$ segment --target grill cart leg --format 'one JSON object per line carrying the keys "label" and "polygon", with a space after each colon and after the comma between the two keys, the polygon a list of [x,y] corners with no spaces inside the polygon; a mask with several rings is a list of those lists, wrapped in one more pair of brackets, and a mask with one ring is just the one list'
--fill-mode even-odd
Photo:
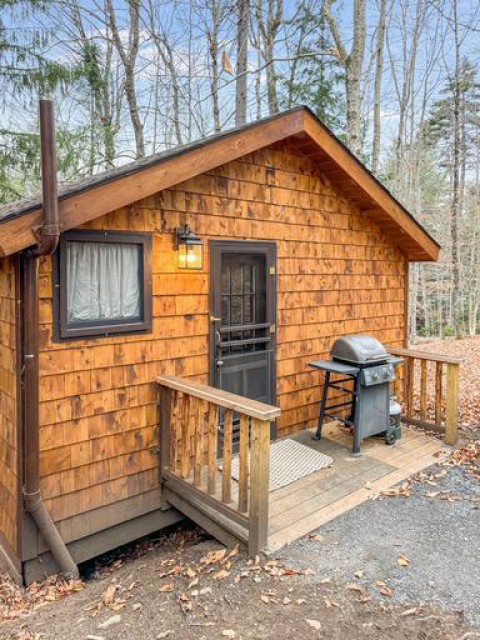
{"label": "grill cart leg", "polygon": [[360,455],[361,433],[357,408],[358,394],[358,377],[356,377],[354,384],[354,395],[353,399],[354,405],[353,413],[354,431],[354,440],[352,453],[357,456]]}
{"label": "grill cart leg", "polygon": [[325,374],[324,387],[323,386],[322,397],[320,403],[319,414],[316,433],[313,437],[314,440],[321,440],[323,423],[324,422],[325,412],[328,395],[328,390],[330,382],[330,372],[326,370]]}

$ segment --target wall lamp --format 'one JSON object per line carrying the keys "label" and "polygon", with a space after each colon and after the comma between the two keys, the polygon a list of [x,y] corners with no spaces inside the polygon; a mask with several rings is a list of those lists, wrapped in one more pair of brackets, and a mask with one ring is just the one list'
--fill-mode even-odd
{"label": "wall lamp", "polygon": [[175,235],[177,254],[177,266],[181,269],[190,269],[194,270],[202,269],[203,265],[203,242],[191,229],[186,223],[185,225],[175,230]]}

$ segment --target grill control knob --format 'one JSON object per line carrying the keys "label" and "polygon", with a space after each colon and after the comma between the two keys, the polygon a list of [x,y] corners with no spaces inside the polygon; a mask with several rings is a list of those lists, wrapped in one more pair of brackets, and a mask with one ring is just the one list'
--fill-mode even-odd
{"label": "grill control knob", "polygon": [[383,376],[386,380],[387,379],[390,377],[390,372],[388,368],[385,368],[383,371]]}
{"label": "grill control knob", "polygon": [[372,372],[372,378],[373,380],[377,380],[379,377],[379,375],[377,371],[373,371],[375,372]]}

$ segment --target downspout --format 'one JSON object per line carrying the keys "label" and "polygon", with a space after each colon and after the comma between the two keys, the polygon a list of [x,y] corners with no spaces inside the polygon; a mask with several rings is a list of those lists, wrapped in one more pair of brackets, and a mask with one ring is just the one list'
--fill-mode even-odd
{"label": "downspout", "polygon": [[43,207],[44,223],[36,232],[38,244],[22,253],[22,281],[23,315],[22,324],[24,361],[23,372],[24,459],[25,463],[23,489],[25,509],[32,517],[39,531],[64,575],[69,579],[79,578],[79,571],[59,532],[45,506],[40,493],[40,479],[39,456],[40,451],[39,428],[39,294],[38,290],[39,256],[52,255],[57,247],[60,233],[58,203],[56,167],[55,132],[53,106],[50,100],[40,100],[40,123]]}

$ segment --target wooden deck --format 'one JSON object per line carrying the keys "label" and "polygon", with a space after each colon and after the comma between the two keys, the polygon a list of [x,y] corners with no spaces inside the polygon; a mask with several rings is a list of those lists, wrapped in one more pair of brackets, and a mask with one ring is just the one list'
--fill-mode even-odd
{"label": "wooden deck", "polygon": [[[290,437],[311,448],[329,455],[333,460],[331,467],[309,475],[275,491],[269,491],[270,443],[270,423],[279,413],[280,409],[173,376],[162,376],[157,380],[161,388],[162,426],[161,477],[164,506],[171,505],[229,546],[240,542],[253,557],[262,551],[270,553],[299,538],[441,459],[448,451],[442,441],[404,426],[402,437],[392,446],[387,446],[382,437],[372,437],[362,441],[361,456],[352,456],[352,436],[336,423],[325,424],[323,432],[324,438],[318,442],[312,439],[313,431],[307,430]],[[232,479],[232,433],[234,412],[240,415],[238,448],[239,464],[239,482]],[[220,408],[223,412],[224,437],[219,440]]]}
{"label": "wooden deck", "polygon": [[445,445],[438,439],[421,434],[404,427],[402,437],[394,446],[386,446],[382,438],[370,438],[363,442],[361,457],[354,457],[351,453],[351,437],[344,434],[339,426],[332,423],[324,427],[325,437],[319,442],[312,440],[312,431],[304,431],[293,437],[297,441],[331,456],[334,461],[332,466],[270,493],[269,506],[268,551],[272,552],[310,532],[412,475],[438,461],[446,450]]}

